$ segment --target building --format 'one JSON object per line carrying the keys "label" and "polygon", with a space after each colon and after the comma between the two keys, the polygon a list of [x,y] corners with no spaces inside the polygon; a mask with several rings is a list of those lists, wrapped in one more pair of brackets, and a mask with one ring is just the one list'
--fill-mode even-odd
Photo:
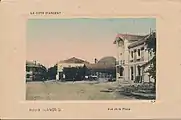
{"label": "building", "polygon": [[154,81],[149,75],[146,71],[148,70],[149,66],[147,63],[153,58],[154,54],[153,52],[148,50],[146,42],[151,39],[148,38],[150,37],[153,33],[156,40],[156,36],[155,32],[150,33],[150,34],[142,36],[138,35],[122,34],[118,34],[114,42],[115,45],[116,43],[117,48],[118,64],[117,62],[116,69],[116,77],[117,81],[121,84],[131,84],[147,82]]}
{"label": "building", "polygon": [[116,58],[115,58],[111,56],[107,56],[105,57],[104,57],[98,61],[99,60],[95,59],[95,63],[93,64],[86,64],[87,71],[86,73],[89,77],[94,76],[99,80],[106,80],[117,77],[115,76],[116,72],[116,65],[115,67],[116,63],[115,65],[116,61]]}
{"label": "building", "polygon": [[[71,58],[66,60],[60,61],[57,63],[57,71],[56,80],[62,80],[64,79],[69,80],[76,79],[76,76],[78,76],[81,74],[78,74],[84,67],[88,62],[85,61],[78,58],[73,57]],[[75,74],[77,73],[78,75]]]}
{"label": "building", "polygon": [[46,74],[47,72],[46,67],[45,67],[39,63],[38,64],[35,60],[34,62],[26,61],[26,81],[41,81],[46,80]]}
{"label": "building", "polygon": [[99,60],[95,59],[95,63],[90,63],[86,61],[82,60],[78,58],[73,57],[69,59],[61,61],[60,61],[56,64],[57,68],[57,72],[56,79],[59,80],[64,80],[66,81],[71,80],[69,81],[76,80],[91,80],[96,77],[98,79],[104,79],[106,80],[108,78],[115,78],[115,73],[116,71],[115,66],[116,58],[109,56],[105,57],[104,57],[98,61]]}

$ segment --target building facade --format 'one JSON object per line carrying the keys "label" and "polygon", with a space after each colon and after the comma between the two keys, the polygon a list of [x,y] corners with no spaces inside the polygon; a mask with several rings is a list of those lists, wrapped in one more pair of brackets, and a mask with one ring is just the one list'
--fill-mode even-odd
{"label": "building facade", "polygon": [[117,59],[111,56],[108,56],[101,58],[98,62],[97,58],[94,64],[86,64],[87,72],[87,74],[89,77],[94,76],[98,79],[97,80],[107,81],[107,80],[111,79],[115,79],[116,70],[115,66],[116,60]]}
{"label": "building facade", "polygon": [[[66,78],[72,76],[72,75],[67,75],[70,73],[64,71],[67,70],[65,71],[70,70],[70,72],[72,68],[72,71],[74,68],[74,71],[79,68],[83,68],[86,62],[86,61],[73,57],[71,58],[66,60],[60,61],[57,63],[57,71],[56,80],[60,80],[67,79],[69,78]],[[76,72],[71,72],[73,73],[74,73]],[[74,74],[73,77],[74,76],[75,76]]]}
{"label": "building facade", "polygon": [[47,79],[47,75],[46,77],[47,72],[46,67],[45,67],[39,63],[38,64],[35,60],[34,62],[26,61],[26,81],[43,81]]}
{"label": "building facade", "polygon": [[114,40],[114,44],[116,44],[117,48],[117,57],[118,55],[117,62],[118,60],[116,67],[116,77],[117,81],[121,84],[127,84],[125,83],[131,84],[147,82],[151,82],[150,81],[154,82],[154,81],[149,75],[146,71],[148,70],[149,66],[145,66],[146,62],[147,63],[153,58],[154,54],[152,51],[148,50],[146,42],[147,40],[151,40],[149,38],[151,34],[155,34],[154,32],[144,36],[125,34],[118,34],[115,41]]}
{"label": "building facade", "polygon": [[75,80],[90,80],[94,79],[94,78],[98,80],[103,79],[105,80],[109,78],[115,78],[115,71],[116,73],[115,66],[116,58],[108,56],[109,57],[104,57],[98,61],[96,58],[95,63],[90,63],[80,59],[74,57],[69,59],[58,62],[56,66],[57,66],[57,69],[56,80],[68,81]]}

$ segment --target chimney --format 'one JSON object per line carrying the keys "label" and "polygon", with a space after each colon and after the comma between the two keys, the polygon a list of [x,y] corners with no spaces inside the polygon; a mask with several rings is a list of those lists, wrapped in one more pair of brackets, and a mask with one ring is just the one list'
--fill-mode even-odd
{"label": "chimney", "polygon": [[37,62],[35,60],[34,62],[35,66]]}
{"label": "chimney", "polygon": [[95,57],[95,65],[97,63],[97,59]]}

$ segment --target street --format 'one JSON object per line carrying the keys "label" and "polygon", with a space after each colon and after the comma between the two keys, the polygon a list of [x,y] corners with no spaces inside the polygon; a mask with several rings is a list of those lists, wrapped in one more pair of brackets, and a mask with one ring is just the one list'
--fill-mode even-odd
{"label": "street", "polygon": [[135,98],[122,95],[114,90],[112,92],[111,90],[116,88],[116,83],[114,82],[105,82],[89,81],[85,81],[67,82],[61,82],[51,81],[47,81],[45,82],[27,82],[26,84],[27,88],[26,89],[26,99],[29,100],[122,100],[126,99],[128,100],[135,99]]}

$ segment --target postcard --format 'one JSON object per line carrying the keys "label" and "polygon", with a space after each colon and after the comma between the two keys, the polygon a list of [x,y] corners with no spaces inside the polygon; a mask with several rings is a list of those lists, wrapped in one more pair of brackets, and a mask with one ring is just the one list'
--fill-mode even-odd
{"label": "postcard", "polygon": [[181,47],[180,45],[181,19],[179,15],[181,2],[175,0],[169,1],[130,0],[114,1],[93,1],[89,0],[85,1],[77,0],[72,1],[68,0],[40,1],[42,0],[26,1],[19,0],[15,1],[2,0],[0,3],[2,11],[2,27],[1,54],[2,58],[1,77],[2,82],[0,88],[2,97],[1,102],[2,107],[0,113],[1,119],[16,118],[71,119],[154,119],[181,118],[179,110],[180,106],[181,98],[179,94],[181,90],[179,75],[180,67],[180,56],[178,53]]}

